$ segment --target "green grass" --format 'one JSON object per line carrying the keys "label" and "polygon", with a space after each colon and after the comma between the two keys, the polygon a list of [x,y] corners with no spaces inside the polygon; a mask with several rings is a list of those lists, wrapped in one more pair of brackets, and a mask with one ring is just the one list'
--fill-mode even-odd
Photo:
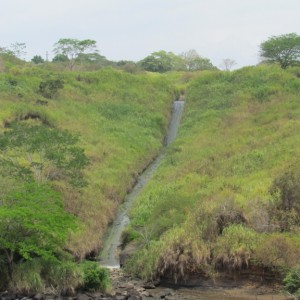
{"label": "green grass", "polygon": [[[80,145],[85,151],[91,162],[85,171],[85,176],[88,180],[89,186],[79,192],[70,190],[63,182],[55,183],[55,188],[64,195],[65,208],[71,213],[79,217],[86,226],[70,240],[69,247],[76,256],[83,257],[86,253],[98,249],[101,245],[101,238],[104,233],[108,223],[112,221],[116,208],[121,202],[137,176],[159,151],[166,132],[173,98],[175,90],[172,81],[163,76],[148,74],[139,74],[133,75],[113,69],[104,69],[93,72],[59,72],[49,71],[44,68],[35,67],[28,64],[24,66],[16,66],[8,68],[6,72],[0,74],[0,120],[2,124],[0,131],[5,130],[4,125],[12,121],[23,119],[29,113],[37,115],[52,126],[63,128],[80,135]],[[39,92],[39,83],[50,78],[64,80],[64,86],[53,99],[46,99]],[[37,99],[47,101],[47,105],[37,105]]]}
{"label": "green grass", "polygon": [[[132,219],[128,232],[132,231],[132,236],[140,236],[143,254],[137,253],[130,263],[129,270],[138,273],[142,266],[155,257],[151,270],[144,277],[156,275],[164,259],[170,264],[163,254],[155,255],[156,243],[163,247],[164,241],[172,241],[171,236],[176,228],[190,228],[199,233],[196,237],[187,233],[182,242],[188,244],[195,238],[203,241],[209,248],[209,259],[203,267],[203,260],[199,264],[199,268],[209,273],[208,269],[218,269],[221,265],[225,270],[245,267],[249,264],[262,264],[268,267],[288,268],[300,260],[299,243],[299,223],[282,243],[294,254],[288,265],[283,258],[282,263],[275,266],[266,258],[258,255],[262,250],[257,250],[262,233],[266,241],[271,241],[275,237],[269,232],[278,230],[272,217],[274,197],[269,193],[273,180],[291,165],[296,163],[300,153],[300,81],[297,68],[284,71],[276,67],[259,66],[243,68],[233,72],[202,72],[187,87],[185,111],[177,139],[167,152],[166,156],[157,173],[137,201],[132,211]],[[229,218],[227,226],[243,219],[243,225],[235,225],[237,230],[220,232],[218,221],[221,215]],[[241,237],[241,242],[230,245],[228,251],[221,246],[224,239],[230,244],[226,236],[230,234],[237,236],[236,231]],[[256,236],[250,249],[242,247],[248,233],[254,231]],[[172,253],[175,262],[188,259],[177,255],[176,248]],[[166,268],[163,274],[175,272]],[[188,262],[184,267],[187,272],[190,267]],[[145,232],[147,232],[147,243],[145,243]],[[137,256],[140,262],[135,264]],[[289,256],[288,251],[282,255]],[[247,260],[240,259],[247,256]],[[184,248],[183,253],[189,249]]]}

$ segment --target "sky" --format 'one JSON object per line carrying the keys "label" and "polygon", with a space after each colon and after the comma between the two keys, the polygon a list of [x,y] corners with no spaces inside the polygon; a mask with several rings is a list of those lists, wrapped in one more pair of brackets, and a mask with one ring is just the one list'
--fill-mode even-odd
{"label": "sky", "polygon": [[26,43],[26,59],[30,60],[35,55],[40,55],[45,58],[47,51],[50,59],[53,57],[53,45],[61,38],[89,39],[96,40],[100,54],[111,60],[128,60],[139,61],[153,52],[161,50],[173,51],[176,55],[194,48],[203,57],[209,58],[215,66],[219,66],[226,57],[236,61],[236,67],[259,64],[259,45],[269,37],[294,32],[300,35],[300,0],[50,0],[0,0],[0,47],[7,47],[16,42]]}

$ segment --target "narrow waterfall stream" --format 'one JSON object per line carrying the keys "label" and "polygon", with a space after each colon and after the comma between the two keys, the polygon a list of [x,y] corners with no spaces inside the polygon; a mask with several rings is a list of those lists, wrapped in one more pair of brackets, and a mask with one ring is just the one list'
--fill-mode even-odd
{"label": "narrow waterfall stream", "polygon": [[171,119],[169,126],[169,130],[165,145],[165,146],[160,153],[155,159],[145,170],[139,177],[135,185],[130,193],[126,197],[123,204],[119,208],[118,212],[113,224],[109,229],[105,240],[103,249],[100,255],[100,265],[111,268],[119,268],[120,266],[119,258],[118,253],[118,248],[121,242],[121,235],[124,229],[129,222],[128,214],[131,207],[134,201],[141,191],[146,184],[150,179],[158,167],[160,162],[164,155],[164,148],[171,144],[175,138],[178,130],[181,116],[183,111],[184,105],[184,101],[178,100],[180,101],[174,101]]}

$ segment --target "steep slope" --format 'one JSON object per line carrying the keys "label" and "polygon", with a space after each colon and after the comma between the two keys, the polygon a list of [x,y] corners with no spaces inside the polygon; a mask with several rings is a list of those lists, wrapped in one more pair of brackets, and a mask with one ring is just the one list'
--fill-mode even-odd
{"label": "steep slope", "polygon": [[84,171],[88,186],[79,190],[73,189],[63,180],[54,180],[51,185],[63,195],[65,209],[71,214],[77,216],[83,222],[80,230],[70,239],[68,247],[76,256],[83,257],[90,252],[97,251],[101,245],[101,238],[108,224],[113,218],[116,208],[132,185],[138,173],[142,171],[158,152],[161,146],[167,127],[174,90],[171,83],[164,77],[157,75],[140,74],[134,75],[111,69],[106,69],[95,72],[58,72],[48,71],[47,66],[36,67],[29,64],[18,64],[10,62],[6,64],[6,68],[0,75],[0,107],[1,133],[13,122],[32,122],[39,123],[55,128],[65,129],[74,134],[78,134],[80,140],[79,144],[84,150],[90,162]]}
{"label": "steep slope", "polygon": [[258,66],[245,68],[232,72],[206,72],[199,75],[187,88],[186,106],[178,138],[169,150],[163,163],[134,206],[130,226],[124,235],[124,242],[133,241],[139,245],[140,249],[127,264],[127,269],[146,278],[161,276],[172,277],[175,281],[181,279],[186,280],[190,274],[211,276],[219,271],[238,272],[257,269],[272,270],[283,272],[299,263],[300,257],[299,183],[300,125],[300,72],[298,68],[285,71],[275,67]]}

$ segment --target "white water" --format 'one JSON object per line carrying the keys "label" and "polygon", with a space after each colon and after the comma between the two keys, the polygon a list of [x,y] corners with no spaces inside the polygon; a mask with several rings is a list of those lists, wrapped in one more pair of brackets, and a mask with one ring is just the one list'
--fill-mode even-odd
{"label": "white water", "polygon": [[164,148],[171,144],[174,140],[177,134],[184,105],[184,101],[174,101],[173,106],[172,114],[165,146],[160,153],[155,159],[138,178],[137,182],[130,193],[126,196],[124,202],[120,207],[114,222],[109,229],[105,240],[103,249],[100,255],[100,265],[110,268],[119,268],[120,266],[119,257],[118,252],[121,241],[121,235],[125,227],[128,225],[129,221],[128,213],[134,201],[141,191],[146,184],[152,176],[158,167],[160,162],[164,155]]}

